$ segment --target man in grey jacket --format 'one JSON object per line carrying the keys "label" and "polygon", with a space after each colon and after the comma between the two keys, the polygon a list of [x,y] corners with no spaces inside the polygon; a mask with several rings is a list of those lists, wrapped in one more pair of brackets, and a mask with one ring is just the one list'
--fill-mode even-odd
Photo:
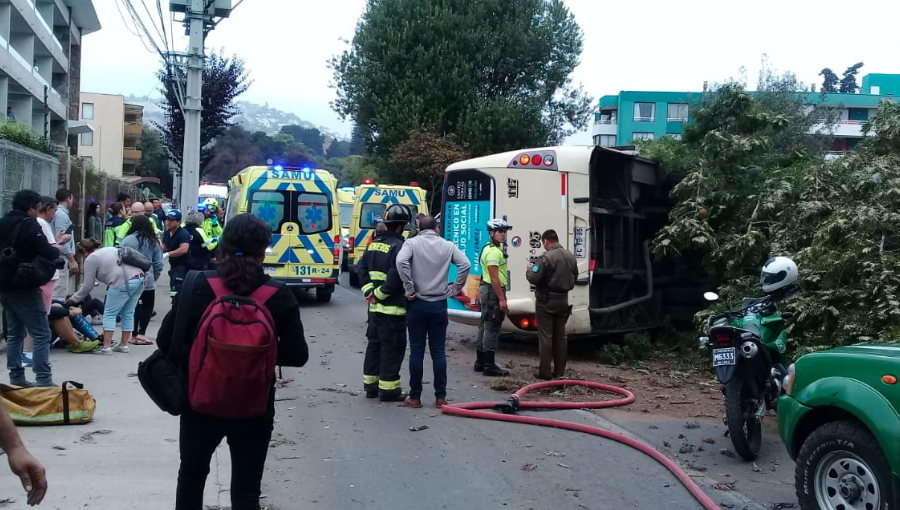
{"label": "man in grey jacket", "polygon": [[[445,347],[448,322],[447,299],[458,294],[465,284],[471,266],[465,255],[451,242],[440,237],[436,230],[436,221],[431,215],[419,219],[420,232],[414,238],[406,240],[397,258],[397,266],[409,304],[407,311],[407,324],[410,346],[409,368],[410,372],[410,392],[405,401],[408,406],[421,407],[423,364],[426,338],[433,362],[435,402],[437,408],[447,404],[446,396],[447,372]],[[448,283],[451,262],[458,269],[454,283]]]}

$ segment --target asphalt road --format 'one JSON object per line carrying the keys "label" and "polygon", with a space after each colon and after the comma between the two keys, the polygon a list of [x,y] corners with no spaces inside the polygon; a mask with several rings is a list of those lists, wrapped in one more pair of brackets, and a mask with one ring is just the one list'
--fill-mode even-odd
{"label": "asphalt road", "polygon": [[[560,430],[446,416],[434,408],[430,385],[426,384],[421,410],[364,398],[361,381],[366,313],[364,300],[344,279],[329,304],[318,304],[311,293],[301,302],[301,313],[312,356],[306,368],[283,370],[288,384],[277,391],[277,421],[263,481],[264,505],[270,510],[369,508],[391,510],[419,510],[423,508],[619,509],[694,509],[701,508],[669,472],[641,453],[605,439]],[[161,412],[145,395],[134,375],[138,363],[155,348],[134,346],[130,353],[110,356],[76,355],[54,349],[51,355],[55,381],[74,380],[84,383],[98,401],[94,421],[85,425],[49,427],[21,427],[20,432],[29,449],[46,466],[50,486],[42,508],[62,509],[81,508],[160,510],[173,508],[178,462],[178,419]],[[683,421],[620,411],[557,411],[535,413],[612,429],[645,439],[692,469],[691,474],[723,509],[770,509],[775,502],[792,502],[792,465],[773,435],[767,440],[765,458],[750,484],[747,464],[718,455],[717,448],[701,442],[708,434],[721,438],[720,424],[704,423],[702,428],[685,431]],[[503,395],[486,387],[490,380],[471,371],[472,344],[454,345],[447,355],[463,364],[451,364],[448,396],[451,403],[503,399]],[[206,509],[230,508],[228,488],[230,473],[227,444],[222,443],[215,457],[205,494]],[[0,510],[26,509],[22,491],[0,457]],[[157,293],[158,314],[148,333],[154,337],[168,302],[165,276]],[[687,442],[706,447],[705,453],[678,455],[681,432]],[[451,324],[454,335],[474,335],[475,329]],[[736,491],[715,489],[716,482],[737,481]],[[432,380],[427,357],[425,381]],[[408,370],[405,360],[402,371],[406,386]],[[410,428],[424,425],[429,428],[413,432]],[[778,470],[772,470],[771,459],[777,459]]]}
{"label": "asphalt road", "polygon": [[[264,485],[267,502],[277,508],[366,508],[398,510],[428,508],[569,508],[608,509],[639,508],[695,509],[700,507],[672,475],[654,461],[625,446],[596,437],[552,429],[444,416],[434,407],[429,385],[425,386],[422,409],[413,409],[394,403],[387,404],[364,398],[361,388],[366,313],[364,299],[344,282],[328,305],[317,304],[312,295],[302,301],[302,316],[312,355],[307,367],[284,374],[294,380],[279,392],[276,433]],[[488,379],[468,371],[450,369],[448,398],[452,402],[498,400],[498,393],[485,388]],[[551,417],[612,428],[616,426],[593,413],[582,411],[554,411]],[[736,492],[710,491],[715,501],[740,508],[765,508]],[[471,346],[447,353],[452,357],[472,358]],[[452,329],[464,334],[474,334],[473,328],[450,324]],[[697,479],[710,485],[716,482],[697,472]],[[427,355],[425,381],[432,380]],[[402,372],[405,386],[408,370],[405,361]],[[429,428],[413,432],[409,428],[423,425]]]}

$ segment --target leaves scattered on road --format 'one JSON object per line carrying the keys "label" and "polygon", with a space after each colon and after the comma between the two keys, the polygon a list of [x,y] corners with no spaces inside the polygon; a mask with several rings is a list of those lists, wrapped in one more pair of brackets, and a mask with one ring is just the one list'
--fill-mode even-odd
{"label": "leaves scattered on road", "polygon": [[526,471],[533,471],[537,469],[538,465],[533,463],[526,463],[519,469]]}
{"label": "leaves scattered on road", "polygon": [[84,434],[80,438],[80,442],[87,444],[96,444],[95,435],[107,435],[113,432],[110,430],[102,429],[104,430],[99,430]]}
{"label": "leaves scattered on road", "polygon": [[412,426],[408,429],[413,432],[425,430],[429,428],[427,425],[421,425],[417,426]]}
{"label": "leaves scattered on road", "polygon": [[736,482],[732,481],[733,482],[720,482],[713,485],[713,488],[720,491],[730,492],[735,490],[736,486]]}

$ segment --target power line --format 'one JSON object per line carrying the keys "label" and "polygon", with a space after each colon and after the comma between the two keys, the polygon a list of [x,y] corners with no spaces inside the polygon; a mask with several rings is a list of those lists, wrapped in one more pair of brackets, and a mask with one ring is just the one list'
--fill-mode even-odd
{"label": "power line", "polygon": [[167,61],[167,55],[161,50],[139,15],[130,0],[123,0],[134,21],[143,31],[151,45],[161,57],[165,61]]}
{"label": "power line", "polygon": [[157,34],[162,38],[163,46],[168,51],[168,43],[165,36],[163,35],[164,29],[162,30],[158,27],[154,19],[154,17],[147,5],[146,0],[141,0],[144,9],[148,15],[150,24],[152,25]]}
{"label": "power line", "polygon": [[[161,0],[156,0],[157,11],[159,16],[161,29],[162,27],[164,41],[167,51],[167,52],[172,50],[168,42],[168,34],[166,33],[165,18],[163,14],[161,4]],[[172,47],[174,47],[174,35],[173,33]],[[171,21],[171,14],[170,16],[170,23]]]}
{"label": "power line", "polygon": [[[125,16],[122,12],[122,8],[118,6],[121,0],[115,0],[114,2],[116,5],[116,10],[119,11],[119,17],[122,18],[122,24],[125,25],[125,29],[129,31],[134,36],[141,40],[141,44],[147,52],[153,53],[153,50],[148,47],[146,42],[144,42],[144,38],[137,29],[137,24],[133,30],[125,19]],[[132,19],[132,23],[134,23],[134,19]]]}

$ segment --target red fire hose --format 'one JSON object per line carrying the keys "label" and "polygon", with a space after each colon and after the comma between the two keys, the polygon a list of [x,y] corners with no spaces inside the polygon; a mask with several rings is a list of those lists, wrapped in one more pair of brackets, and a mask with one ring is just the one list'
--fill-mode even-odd
{"label": "red fire hose", "polygon": [[[687,489],[696,500],[707,510],[721,510],[711,498],[674,462],[650,446],[623,435],[599,428],[570,422],[513,414],[520,408],[580,409],[587,408],[609,408],[631,404],[635,398],[631,391],[611,385],[589,381],[573,380],[557,380],[531,384],[522,388],[510,396],[505,403],[487,402],[480,402],[445,405],[441,410],[444,414],[483,419],[530,424],[564,429],[591,434],[613,440],[636,449],[656,460],[672,473]],[[534,390],[559,386],[584,386],[621,395],[619,399],[595,402],[566,402],[522,401],[521,397]],[[482,411],[482,409],[497,409],[503,413]]]}

